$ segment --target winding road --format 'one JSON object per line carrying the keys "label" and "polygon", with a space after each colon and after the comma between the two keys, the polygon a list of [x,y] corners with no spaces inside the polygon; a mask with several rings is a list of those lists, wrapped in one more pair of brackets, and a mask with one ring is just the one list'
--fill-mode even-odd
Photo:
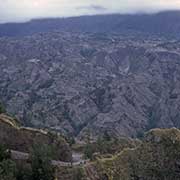
{"label": "winding road", "polygon": [[[79,153],[73,152],[72,157],[73,157],[73,161],[72,163],[70,162],[66,162],[62,161],[52,160],[52,165],[60,167],[78,166],[82,164],[86,164],[89,160],[84,160],[83,158],[83,154]],[[29,153],[26,153],[12,150],[10,151],[11,153],[11,158],[14,160],[22,160],[27,161],[29,158]]]}

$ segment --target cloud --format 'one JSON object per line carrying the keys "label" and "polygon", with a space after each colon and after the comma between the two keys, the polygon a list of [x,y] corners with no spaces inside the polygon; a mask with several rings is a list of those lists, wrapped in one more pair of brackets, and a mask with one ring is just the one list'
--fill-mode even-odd
{"label": "cloud", "polygon": [[92,5],[88,6],[81,6],[77,8],[77,10],[82,9],[88,10],[101,11],[101,12],[104,11],[108,10],[106,7],[98,5]]}
{"label": "cloud", "polygon": [[124,13],[147,12],[154,12],[164,10],[171,10],[176,9],[174,10],[180,9],[180,0],[0,0],[0,22],[19,21],[25,21],[33,18],[48,17],[59,17],[74,16],[90,14],[113,13]]}

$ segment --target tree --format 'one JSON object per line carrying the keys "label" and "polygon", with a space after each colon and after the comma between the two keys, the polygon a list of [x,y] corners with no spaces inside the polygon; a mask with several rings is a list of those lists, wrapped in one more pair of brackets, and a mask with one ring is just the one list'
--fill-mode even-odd
{"label": "tree", "polygon": [[16,165],[10,158],[10,153],[4,146],[0,145],[0,180],[16,180],[16,171],[17,173]]}
{"label": "tree", "polygon": [[85,158],[90,159],[94,158],[93,157],[93,153],[95,152],[94,149],[93,145],[89,143],[87,144],[86,145],[84,149],[84,154]]}
{"label": "tree", "polygon": [[75,169],[74,167],[73,174],[73,180],[82,180],[84,176],[84,173],[82,168],[80,167],[76,167]]}
{"label": "tree", "polygon": [[19,168],[16,175],[16,179],[19,180],[33,180],[32,176],[32,172],[31,168],[27,165],[24,164],[23,167]]}
{"label": "tree", "polygon": [[108,131],[105,131],[103,135],[103,140],[106,141],[111,141],[112,137],[110,135]]}
{"label": "tree", "polygon": [[52,155],[52,151],[50,147],[51,146],[43,145],[35,145],[31,154],[32,165],[32,179],[35,180],[54,180],[55,178],[55,171],[51,163]]}
{"label": "tree", "polygon": [[2,160],[4,161],[0,162],[0,179],[3,180],[16,180],[16,174],[17,170],[16,169],[16,165],[12,160],[8,159],[6,160]]}
{"label": "tree", "polygon": [[7,112],[6,111],[2,103],[0,101],[0,114],[3,113]]}
{"label": "tree", "polygon": [[0,162],[2,162],[4,160],[10,159],[10,152],[4,147],[6,146],[0,145]]}
{"label": "tree", "polygon": [[74,145],[76,142],[73,136],[69,136],[65,138],[67,139],[66,140],[70,146]]}

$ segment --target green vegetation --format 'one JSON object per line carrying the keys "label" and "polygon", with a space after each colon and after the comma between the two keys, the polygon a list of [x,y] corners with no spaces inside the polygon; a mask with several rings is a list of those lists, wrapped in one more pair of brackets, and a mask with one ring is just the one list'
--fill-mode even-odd
{"label": "green vegetation", "polygon": [[16,171],[17,173],[16,165],[10,158],[10,154],[4,146],[0,145],[0,180],[16,180]]}
{"label": "green vegetation", "polygon": [[93,155],[96,151],[95,146],[92,144],[89,143],[85,145],[87,146],[84,147],[84,155],[86,159],[91,159],[92,161]]}
{"label": "green vegetation", "polygon": [[54,180],[55,178],[55,170],[51,164],[52,155],[52,151],[50,147],[45,145],[35,145],[30,155],[30,159],[31,163],[30,169],[28,166],[21,167],[21,169],[19,169],[17,176],[17,180]]}
{"label": "green vegetation", "polygon": [[142,144],[137,147],[133,149],[125,149],[120,153],[116,155],[111,158],[105,159],[99,159],[96,164],[96,168],[98,171],[100,176],[107,175],[109,179],[116,180],[122,180],[126,179],[129,180],[133,179],[158,180],[180,180],[180,165],[179,167],[180,161],[179,159],[180,155],[180,131],[176,129],[163,130],[157,129],[147,133],[144,138]]}
{"label": "green vegetation", "polygon": [[73,170],[73,180],[83,180],[84,176],[84,172],[82,168],[80,167],[75,167]]}
{"label": "green vegetation", "polygon": [[31,155],[31,164],[29,167],[25,164],[22,166],[17,168],[17,166],[15,162],[10,159],[11,158],[10,155],[9,151],[3,146],[0,146],[0,180],[53,180],[55,179],[54,174],[55,176],[55,171],[51,163],[52,152],[50,147],[42,145],[36,145],[35,147],[34,145]]}
{"label": "green vegetation", "polygon": [[10,159],[10,152],[4,147],[6,146],[0,145],[0,162],[2,162],[4,160]]}
{"label": "green vegetation", "polygon": [[26,165],[22,165],[24,166],[20,168],[19,167],[18,172],[16,176],[16,180],[33,180],[32,175],[32,173],[31,168]]}
{"label": "green vegetation", "polygon": [[105,155],[109,154],[110,155],[120,152],[125,148],[133,148],[140,144],[140,141],[131,139],[129,138],[118,138],[111,136],[108,132],[104,132],[103,136],[98,137],[97,141],[92,143],[89,141],[87,141],[85,146],[84,148],[84,152],[85,158],[93,160],[92,159],[94,158],[93,154]]}
{"label": "green vegetation", "polygon": [[0,103],[0,114],[3,113],[7,112],[6,111],[5,108],[1,102]]}
{"label": "green vegetation", "polygon": [[74,136],[69,134],[66,136],[61,135],[63,136],[63,137],[69,145],[71,148],[74,144],[75,145],[76,142],[74,137],[72,137]]}
{"label": "green vegetation", "polygon": [[3,180],[16,180],[16,164],[12,161],[9,159],[5,159],[7,160],[2,160],[4,161],[0,162],[0,179]]}
{"label": "green vegetation", "polygon": [[52,151],[50,147],[49,146],[41,145],[35,145],[31,154],[32,165],[32,179],[35,180],[54,180],[54,176],[55,172],[54,169],[51,164],[52,156]]}
{"label": "green vegetation", "polygon": [[66,140],[67,142],[70,146],[71,147],[76,143],[74,138],[72,137],[68,137]]}
{"label": "green vegetation", "polygon": [[112,145],[115,143],[116,139],[111,137],[108,133],[109,132],[105,132],[103,136],[102,137],[98,137],[97,142],[90,143],[92,142],[90,142],[90,138],[87,134],[86,140],[87,138],[86,145],[84,148],[84,152],[85,158],[93,160],[91,159],[93,159],[93,155],[94,153],[98,153],[103,154],[112,153],[111,150]]}

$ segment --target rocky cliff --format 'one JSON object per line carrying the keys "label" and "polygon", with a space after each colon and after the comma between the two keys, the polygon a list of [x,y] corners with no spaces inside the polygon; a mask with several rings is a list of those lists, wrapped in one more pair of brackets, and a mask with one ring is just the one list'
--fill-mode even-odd
{"label": "rocky cliff", "polygon": [[0,114],[0,144],[3,144],[9,149],[24,152],[30,152],[34,146],[48,145],[48,146],[52,147],[54,158],[59,160],[66,161],[71,161],[72,156],[71,153],[70,149],[68,145],[63,138],[50,132],[48,132],[41,130],[29,128],[21,127],[21,126],[17,124],[16,120],[6,115],[2,114]]}

